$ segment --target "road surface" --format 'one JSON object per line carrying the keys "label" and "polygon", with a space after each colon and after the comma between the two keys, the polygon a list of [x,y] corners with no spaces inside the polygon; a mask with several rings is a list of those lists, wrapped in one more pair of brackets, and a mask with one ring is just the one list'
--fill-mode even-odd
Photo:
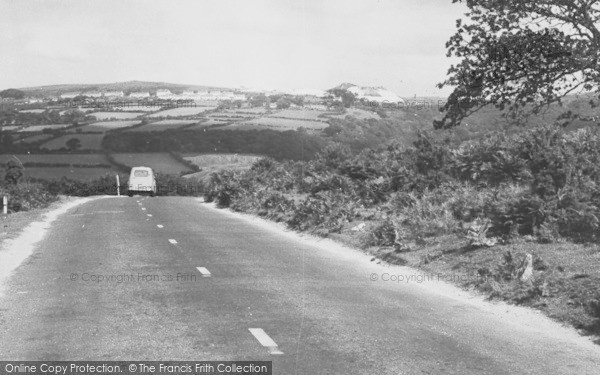
{"label": "road surface", "polygon": [[507,318],[483,302],[474,303],[444,294],[442,285],[395,279],[409,276],[404,268],[385,268],[352,251],[344,252],[327,247],[208,206],[196,199],[179,197],[96,199],[70,210],[56,220],[32,253],[6,281],[4,294],[0,299],[0,360],[272,360],[275,374],[600,374],[600,349],[582,338],[562,337],[563,329],[553,324]]}

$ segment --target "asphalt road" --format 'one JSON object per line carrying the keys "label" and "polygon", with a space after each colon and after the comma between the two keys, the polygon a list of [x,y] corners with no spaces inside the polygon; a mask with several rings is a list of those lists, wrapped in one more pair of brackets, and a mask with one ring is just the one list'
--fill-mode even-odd
{"label": "asphalt road", "polygon": [[418,282],[395,283],[390,280],[396,272],[353,255],[344,256],[277,230],[270,230],[210,207],[192,198],[169,197],[99,199],[70,210],[55,221],[41,244],[7,281],[4,297],[0,297],[0,360],[272,360],[276,374],[600,374],[600,349],[576,340],[561,337],[534,324],[511,321],[478,306],[450,297]]}

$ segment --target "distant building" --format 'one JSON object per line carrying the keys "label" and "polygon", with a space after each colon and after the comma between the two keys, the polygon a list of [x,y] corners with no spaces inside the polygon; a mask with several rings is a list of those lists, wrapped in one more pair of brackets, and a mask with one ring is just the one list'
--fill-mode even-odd
{"label": "distant building", "polygon": [[74,92],[70,92],[66,93],[62,93],[60,96],[61,99],[72,99],[80,95],[80,93]]}
{"label": "distant building", "polygon": [[150,97],[150,93],[148,92],[133,92],[128,96],[131,98],[137,99],[146,98]]}
{"label": "distant building", "polygon": [[85,92],[81,94],[84,96],[94,98],[98,98],[102,96],[102,93],[97,91],[91,91],[89,92]]}
{"label": "distant building", "polygon": [[169,90],[167,89],[158,89],[156,93],[157,98],[164,99],[171,99],[176,96]]}

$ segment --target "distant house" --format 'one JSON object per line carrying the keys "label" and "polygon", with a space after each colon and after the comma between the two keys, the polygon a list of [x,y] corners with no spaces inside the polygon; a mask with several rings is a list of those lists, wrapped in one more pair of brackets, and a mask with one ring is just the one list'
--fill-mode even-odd
{"label": "distant house", "polygon": [[171,99],[175,96],[174,95],[170,90],[166,89],[160,89],[156,91],[156,96],[161,99]]}
{"label": "distant house", "polygon": [[66,93],[62,93],[60,96],[61,99],[72,99],[80,95],[80,93],[76,92],[70,92]]}
{"label": "distant house", "polygon": [[91,91],[89,92],[85,92],[80,95],[82,95],[88,97],[94,98],[98,98],[102,96],[102,93],[97,91]]}
{"label": "distant house", "polygon": [[150,93],[148,92],[133,92],[128,96],[131,98],[138,99],[142,98],[146,98],[150,97]]}

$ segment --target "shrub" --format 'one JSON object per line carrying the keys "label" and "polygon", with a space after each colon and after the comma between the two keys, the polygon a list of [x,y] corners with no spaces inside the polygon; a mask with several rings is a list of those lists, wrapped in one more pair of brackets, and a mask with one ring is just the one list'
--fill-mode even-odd
{"label": "shrub", "polygon": [[15,184],[0,186],[0,196],[8,195],[8,208],[9,212],[27,211],[32,209],[45,207],[58,199],[57,195],[47,190],[43,184],[26,181]]}

